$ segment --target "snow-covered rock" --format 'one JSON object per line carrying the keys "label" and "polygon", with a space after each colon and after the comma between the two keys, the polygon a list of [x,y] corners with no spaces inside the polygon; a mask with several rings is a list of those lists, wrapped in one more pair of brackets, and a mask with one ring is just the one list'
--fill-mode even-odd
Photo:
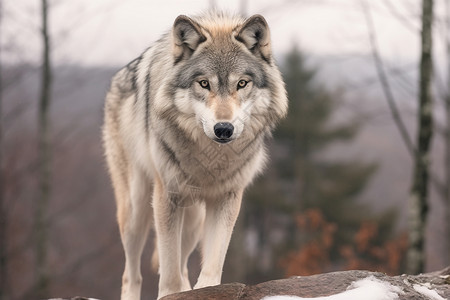
{"label": "snow-covered rock", "polygon": [[381,273],[364,271],[352,271],[336,272],[310,276],[301,276],[278,280],[270,281],[251,286],[238,283],[224,284],[217,286],[170,295],[161,300],[197,300],[201,299],[216,300],[310,300],[374,300],[450,300],[450,267],[443,271],[413,276],[412,275],[390,276]]}

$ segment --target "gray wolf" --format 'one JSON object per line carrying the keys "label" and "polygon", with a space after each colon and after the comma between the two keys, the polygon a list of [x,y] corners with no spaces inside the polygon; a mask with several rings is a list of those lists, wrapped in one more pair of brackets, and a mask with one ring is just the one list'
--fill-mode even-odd
{"label": "gray wolf", "polygon": [[153,257],[154,264],[159,264],[159,298],[169,294],[192,289],[188,277],[187,263],[189,255],[199,244],[202,260],[202,269],[194,289],[220,284],[223,265],[233,228],[239,212],[244,189],[263,168],[267,159],[265,143],[275,125],[287,113],[287,98],[283,80],[273,58],[268,25],[262,16],[255,15],[246,19],[219,13],[210,13],[197,17],[178,16],[171,30],[113,77],[110,89],[106,97],[103,136],[105,152],[117,204],[117,217],[126,259],[121,292],[121,300],[140,299],[141,283],[140,262],[143,249],[150,228],[154,227],[156,234],[156,247]]}

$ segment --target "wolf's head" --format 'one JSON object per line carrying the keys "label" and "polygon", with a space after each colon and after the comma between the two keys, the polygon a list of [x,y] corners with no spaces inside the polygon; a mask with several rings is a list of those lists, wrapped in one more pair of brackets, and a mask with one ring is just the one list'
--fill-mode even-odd
{"label": "wolf's head", "polygon": [[198,124],[202,127],[205,134],[211,139],[220,143],[227,143],[239,137],[245,129],[255,134],[271,128],[282,117],[286,114],[287,106],[286,94],[283,81],[272,57],[269,28],[265,19],[260,15],[255,15],[245,20],[235,17],[230,17],[223,15],[212,14],[198,18],[190,18],[186,16],[180,16],[175,20],[172,30],[172,51],[174,64],[177,68],[177,73],[174,84],[175,90],[174,99],[176,107],[184,113],[194,115]]}

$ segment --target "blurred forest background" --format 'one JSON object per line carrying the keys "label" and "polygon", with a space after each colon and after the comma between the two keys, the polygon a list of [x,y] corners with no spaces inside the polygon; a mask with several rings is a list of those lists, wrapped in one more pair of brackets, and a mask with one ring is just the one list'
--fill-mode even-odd
{"label": "blurred forest background", "polygon": [[[408,227],[416,156],[420,150],[416,141],[422,84],[421,32],[425,32],[422,12],[428,0],[338,0],[281,0],[277,2],[243,0],[235,1],[233,9],[246,15],[262,13],[272,28],[275,56],[286,80],[290,103],[289,116],[277,129],[269,146],[271,161],[265,173],[247,191],[225,264],[223,282],[253,283],[295,275],[307,275],[337,270],[362,269],[398,274],[407,271]],[[149,26],[134,27],[132,20],[121,19],[121,13],[138,14],[145,1],[129,1],[128,11],[117,1],[103,1],[103,6],[79,2],[76,10],[68,10],[70,1],[0,1],[0,134],[1,138],[0,207],[0,299],[34,299],[38,297],[64,297],[80,295],[104,299],[119,299],[124,256],[115,219],[115,203],[102,152],[101,131],[104,98],[111,76],[165,31]],[[425,237],[425,264],[419,271],[437,270],[450,264],[450,89],[450,0],[434,0],[432,25],[433,49],[430,55],[433,60],[433,75],[430,83],[433,107],[425,106],[435,119],[427,136],[432,139],[430,154],[424,154],[431,161],[427,199]],[[190,5],[173,0],[161,5],[161,11],[147,11],[148,18],[168,29],[178,14],[193,14],[212,7],[231,9],[220,1],[193,1]],[[150,272],[151,237],[143,256],[143,296],[156,297],[158,276]],[[334,19],[345,19],[346,29],[337,36],[317,35],[317,29],[333,33]],[[129,38],[123,41],[112,24],[118,19],[128,26]],[[197,252],[190,260],[191,276],[193,282],[199,271],[199,256]],[[384,36],[392,36],[404,44],[397,47],[387,43]],[[288,27],[299,35],[287,36],[280,33]],[[311,14],[307,25],[300,15],[304,11]],[[101,14],[103,21],[88,22]],[[313,39],[320,41],[315,47],[308,43]],[[83,36],[78,32],[85,26]]]}

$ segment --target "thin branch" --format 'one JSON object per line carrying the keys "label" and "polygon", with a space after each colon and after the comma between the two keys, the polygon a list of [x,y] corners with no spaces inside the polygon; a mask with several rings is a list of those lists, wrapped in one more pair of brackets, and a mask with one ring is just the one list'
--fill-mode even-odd
{"label": "thin branch", "polygon": [[365,0],[361,0],[361,6],[362,6],[368,30],[371,47],[372,54],[375,65],[382,88],[387,101],[394,121],[399,131],[403,141],[407,149],[413,158],[415,154],[415,149],[410,136],[402,119],[390,86],[385,70],[383,62],[379,54],[376,34],[374,26],[373,21],[368,4]]}
{"label": "thin branch", "polygon": [[391,0],[384,0],[383,2],[387,8],[388,8],[390,13],[398,20],[409,30],[414,34],[416,34],[420,32],[419,28],[418,28],[412,23],[410,18],[403,16],[392,3]]}

